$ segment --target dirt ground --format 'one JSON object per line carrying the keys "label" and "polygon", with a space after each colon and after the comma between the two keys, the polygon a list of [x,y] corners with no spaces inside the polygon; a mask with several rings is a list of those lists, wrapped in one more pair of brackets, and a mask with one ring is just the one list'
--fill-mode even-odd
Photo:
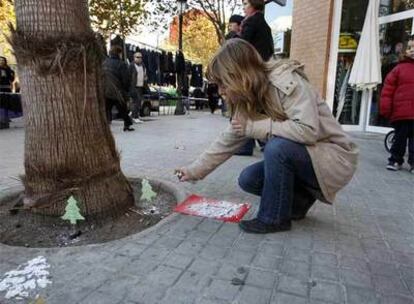
{"label": "dirt ground", "polygon": [[12,246],[22,246],[34,248],[47,247],[64,247],[100,243],[118,239],[140,232],[154,225],[171,213],[176,204],[174,196],[157,187],[153,189],[158,195],[150,202],[140,201],[141,193],[141,183],[137,181],[130,181],[134,190],[135,202],[135,206],[122,216],[114,220],[110,218],[97,224],[96,222],[92,223],[81,221],[75,226],[63,220],[59,217],[47,217],[31,213],[27,210],[17,209],[13,207],[21,202],[15,199],[0,203],[0,242]]}

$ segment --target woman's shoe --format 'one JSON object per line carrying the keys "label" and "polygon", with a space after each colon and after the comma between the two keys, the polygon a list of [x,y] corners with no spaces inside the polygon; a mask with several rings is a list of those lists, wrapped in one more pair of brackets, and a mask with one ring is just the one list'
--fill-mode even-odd
{"label": "woman's shoe", "polygon": [[239,226],[242,230],[248,233],[255,233],[259,234],[272,233],[286,231],[291,230],[291,221],[287,221],[277,224],[267,224],[260,221],[259,219],[255,218],[256,219],[248,220],[244,220],[240,221]]}
{"label": "woman's shoe", "polygon": [[124,127],[123,131],[134,131],[135,129],[128,126],[129,127]]}

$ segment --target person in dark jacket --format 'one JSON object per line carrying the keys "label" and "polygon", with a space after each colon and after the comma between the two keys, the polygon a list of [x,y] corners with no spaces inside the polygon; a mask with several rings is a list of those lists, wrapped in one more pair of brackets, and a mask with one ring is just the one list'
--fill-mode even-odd
{"label": "person in dark jacket", "polygon": [[218,85],[214,83],[209,83],[207,87],[207,92],[209,107],[212,115],[214,113],[218,106],[218,103],[220,96],[219,97]]}
{"label": "person in dark jacket", "polygon": [[241,24],[241,33],[240,37],[245,40],[252,44],[259,53],[264,61],[268,61],[274,53],[274,44],[272,35],[271,30],[269,26],[265,20],[263,11],[264,11],[265,4],[264,0],[243,0],[244,11],[246,16]]}
{"label": "person in dark jacket", "polygon": [[148,77],[147,76],[146,68],[143,63],[143,56],[141,52],[136,52],[134,55],[134,62],[130,64],[130,77],[131,79],[130,94],[133,101],[133,105],[132,118],[135,123],[143,123],[143,121],[139,119],[139,116],[143,99],[144,94],[146,89]]}
{"label": "person in dark jacket", "polygon": [[380,108],[381,115],[389,119],[395,129],[395,135],[388,164],[386,169],[396,171],[401,169],[404,162],[404,156],[408,142],[408,147],[409,151],[408,162],[410,166],[410,172],[414,174],[414,36],[409,41],[405,57],[400,62],[387,76],[381,93]]}
{"label": "person in dark jacket", "polygon": [[[264,17],[265,0],[243,0],[243,3],[245,15],[244,19],[241,24],[241,30],[240,37],[252,44],[261,56],[264,61],[268,61],[274,53],[274,44],[271,30]],[[253,151],[256,145],[255,140],[251,139],[244,145],[236,155],[243,156],[253,156]],[[259,142],[259,143],[263,151],[264,143]]]}
{"label": "person in dark jacket", "polygon": [[120,116],[124,121],[124,131],[134,131],[134,129],[130,127],[132,124],[132,120],[128,114],[128,92],[130,85],[130,80],[128,66],[126,63],[121,60],[122,47],[115,45],[111,47],[108,58],[106,58],[103,64],[103,69],[105,85],[106,110],[107,112],[108,121],[111,122],[112,118],[112,107],[116,105]]}
{"label": "person in dark jacket", "polygon": [[[6,57],[0,56],[0,108],[8,110],[12,110],[11,109],[14,103],[12,101],[12,97],[10,94],[6,94],[12,92],[13,83],[15,78],[15,74],[13,70],[8,66]],[[8,114],[0,115],[0,129],[9,128],[9,124],[10,120]]]}
{"label": "person in dark jacket", "polygon": [[12,88],[15,77],[15,73],[14,72],[8,65],[6,57],[0,56],[0,92],[8,92],[8,93],[12,92]]}
{"label": "person in dark jacket", "polygon": [[229,20],[228,27],[229,32],[226,34],[225,39],[226,40],[234,38],[240,38],[241,28],[241,24],[244,18],[243,16],[239,15],[232,15]]}

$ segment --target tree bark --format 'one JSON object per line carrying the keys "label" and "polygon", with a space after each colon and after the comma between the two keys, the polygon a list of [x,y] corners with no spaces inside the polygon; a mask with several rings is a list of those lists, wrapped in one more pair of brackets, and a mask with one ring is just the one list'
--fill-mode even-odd
{"label": "tree bark", "polygon": [[[15,0],[15,6],[17,27],[11,39],[14,44],[19,68],[25,125],[25,176],[23,180],[25,187],[25,204],[37,213],[56,216],[62,215],[69,195],[74,195],[78,201],[82,214],[87,217],[123,214],[134,202],[132,189],[120,168],[120,162],[113,138],[105,116],[105,104],[102,92],[101,67],[100,60],[90,63],[83,43],[74,40],[89,41],[87,37],[94,37],[90,24],[87,0]],[[28,41],[33,41],[33,45],[29,43],[23,44],[18,42],[18,37],[23,37]],[[76,58],[71,62],[64,62],[65,58]]]}

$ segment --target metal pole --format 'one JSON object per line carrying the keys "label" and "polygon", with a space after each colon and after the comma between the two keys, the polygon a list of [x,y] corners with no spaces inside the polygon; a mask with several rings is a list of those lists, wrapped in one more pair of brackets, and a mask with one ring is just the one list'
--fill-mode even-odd
{"label": "metal pole", "polygon": [[180,11],[179,18],[179,34],[178,41],[179,39],[178,43],[179,44],[178,46],[180,52],[181,50],[181,53],[183,48],[182,45],[183,41],[182,37],[183,27],[183,15],[182,11]]}
{"label": "metal pole", "polygon": [[123,11],[122,0],[119,0],[119,4],[120,18],[120,28],[122,40],[123,55],[123,59],[126,63],[127,59],[126,47],[125,40],[124,29],[123,22],[124,20],[123,15]]}
{"label": "metal pole", "polygon": [[[184,82],[185,72],[186,71],[182,71],[178,76],[178,90],[177,88],[178,95],[178,99],[176,104],[175,115],[184,115],[185,113],[184,107],[182,99],[182,87]],[[183,42],[182,35],[183,29],[182,31],[183,25],[183,3],[179,2],[179,21],[178,52],[182,52],[183,48],[182,46]]]}

